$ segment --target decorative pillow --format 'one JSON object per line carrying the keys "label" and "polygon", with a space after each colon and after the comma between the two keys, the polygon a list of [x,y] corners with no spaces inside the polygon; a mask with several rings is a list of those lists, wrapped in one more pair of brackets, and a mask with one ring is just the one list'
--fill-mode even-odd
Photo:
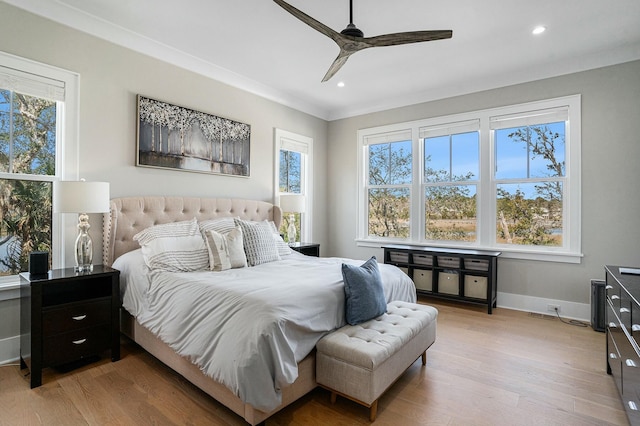
{"label": "decorative pillow", "polygon": [[160,269],[175,272],[187,272],[207,269],[209,260],[206,247],[203,238],[199,235],[188,236],[155,238],[142,246],[142,252],[145,262],[150,269]]}
{"label": "decorative pillow", "polygon": [[208,230],[205,234],[206,238],[205,241],[208,249],[210,269],[214,271],[220,271],[235,268],[242,268],[247,266],[247,263],[244,250],[242,229],[238,226],[231,231],[226,233],[220,233],[213,230]]}
{"label": "decorative pillow", "polygon": [[277,250],[275,242],[271,228],[268,223],[262,222],[250,222],[235,218],[235,223],[242,228],[243,240],[244,249],[249,266],[254,266],[274,261],[281,260]]}
{"label": "decorative pillow", "polygon": [[235,225],[233,217],[222,217],[222,218],[200,221],[198,224],[203,236],[206,238],[206,231],[213,230],[222,234],[227,233],[235,229],[236,225]]}
{"label": "decorative pillow", "polygon": [[163,224],[150,227],[137,234],[132,238],[140,243],[145,262],[150,269],[161,269],[174,272],[185,272],[208,269],[208,253],[203,239],[200,234],[197,222],[195,218],[193,220]]}
{"label": "decorative pillow", "polygon": [[280,235],[278,231],[274,222],[272,221],[267,221],[273,233],[274,238],[278,252],[279,256],[285,256],[291,254],[291,249],[287,243],[283,239]]}
{"label": "decorative pillow", "polygon": [[346,320],[348,324],[355,325],[377,317],[385,313],[387,306],[380,274],[377,261],[375,255],[373,257],[360,266],[356,266],[342,263],[342,270],[346,300]]}

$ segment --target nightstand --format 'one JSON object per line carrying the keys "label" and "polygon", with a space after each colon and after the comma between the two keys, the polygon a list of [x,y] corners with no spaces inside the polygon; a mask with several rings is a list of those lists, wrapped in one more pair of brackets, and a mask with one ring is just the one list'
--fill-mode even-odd
{"label": "nightstand", "polygon": [[314,243],[296,242],[298,243],[290,244],[290,248],[305,255],[319,257],[320,249],[320,244]]}
{"label": "nightstand", "polygon": [[34,388],[42,385],[42,369],[46,367],[62,365],[110,350],[112,362],[120,359],[119,313],[120,304],[119,285],[119,271],[100,265],[95,265],[92,272],[77,273],[73,268],[51,270],[45,275],[34,276],[28,273],[20,273],[21,285],[21,304],[20,317],[21,343],[20,352],[21,368],[30,368],[30,387]]}

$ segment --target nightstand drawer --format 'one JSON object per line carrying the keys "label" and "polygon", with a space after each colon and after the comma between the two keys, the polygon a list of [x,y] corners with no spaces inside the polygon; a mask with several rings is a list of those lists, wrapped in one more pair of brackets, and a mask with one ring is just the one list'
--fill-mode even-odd
{"label": "nightstand drawer", "polygon": [[43,342],[43,360],[48,365],[59,365],[71,361],[80,359],[89,355],[94,355],[110,348],[111,338],[111,333],[110,324],[87,328],[59,334],[45,338]]}
{"label": "nightstand drawer", "polygon": [[111,298],[106,298],[93,301],[69,304],[53,309],[44,310],[42,318],[43,322],[43,332],[46,337],[59,333],[90,327],[102,324],[108,324],[111,320]]}

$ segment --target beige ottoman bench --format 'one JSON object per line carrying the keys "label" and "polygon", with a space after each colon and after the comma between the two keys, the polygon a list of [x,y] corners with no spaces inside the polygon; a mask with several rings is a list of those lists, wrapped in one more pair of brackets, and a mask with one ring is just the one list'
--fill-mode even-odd
{"label": "beige ottoman bench", "polygon": [[434,343],[436,336],[436,323],[438,312],[434,307],[406,302],[395,301],[388,304],[386,313],[377,318],[355,326],[347,325],[323,337],[316,345],[316,379],[318,384],[331,391],[331,402],[334,403],[338,394],[370,408],[370,421],[376,419],[378,398],[422,355],[422,365],[426,365],[426,350]]}

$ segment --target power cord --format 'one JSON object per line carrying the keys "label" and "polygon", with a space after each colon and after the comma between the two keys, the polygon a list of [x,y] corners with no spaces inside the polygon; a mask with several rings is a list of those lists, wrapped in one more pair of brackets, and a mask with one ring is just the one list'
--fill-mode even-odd
{"label": "power cord", "polygon": [[561,318],[559,314],[559,310],[556,306],[554,309],[557,316],[560,321],[566,324],[581,327],[588,327],[589,325],[583,322],[576,320],[571,320],[567,321]]}

